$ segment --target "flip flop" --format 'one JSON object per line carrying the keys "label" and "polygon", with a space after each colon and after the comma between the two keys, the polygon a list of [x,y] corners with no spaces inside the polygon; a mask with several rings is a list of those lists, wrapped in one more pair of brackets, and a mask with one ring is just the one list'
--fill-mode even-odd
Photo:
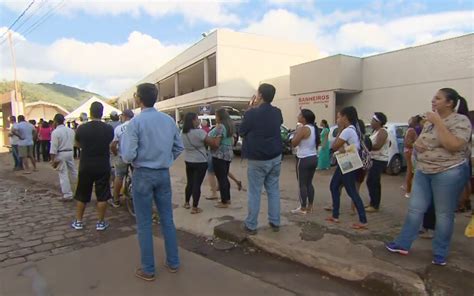
{"label": "flip flop", "polygon": [[356,223],[352,225],[352,229],[359,230],[366,230],[368,229],[368,225],[366,224],[364,224]]}
{"label": "flip flop", "polygon": [[340,222],[339,219],[337,219],[333,217],[329,217],[325,219],[325,221],[333,223],[338,223]]}

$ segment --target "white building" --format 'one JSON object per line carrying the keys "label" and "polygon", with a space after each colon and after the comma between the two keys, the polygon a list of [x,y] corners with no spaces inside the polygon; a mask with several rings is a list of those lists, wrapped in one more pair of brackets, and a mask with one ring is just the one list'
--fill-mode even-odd
{"label": "white building", "polygon": [[[169,113],[179,120],[181,114],[191,111],[198,112],[200,106],[209,105],[214,110],[222,106],[230,105],[238,109],[244,109],[255,92],[261,81],[269,77],[275,77],[289,74],[291,66],[318,58],[318,51],[314,45],[282,41],[267,37],[219,29],[210,34],[137,83],[138,84],[146,82],[158,84],[160,98],[155,106],[158,110]],[[136,90],[135,85],[119,96],[119,109],[136,108],[133,95]]]}
{"label": "white building", "polygon": [[337,111],[346,106],[353,106],[357,108],[359,117],[367,121],[371,118],[374,112],[384,112],[390,122],[407,122],[410,116],[426,112],[431,110],[431,100],[438,89],[446,87],[454,88],[466,99],[471,110],[474,109],[474,33],[464,36],[362,58],[340,55],[331,56],[291,67],[290,75],[266,80],[281,90],[280,94],[287,93],[277,97],[275,102],[282,109],[286,125],[293,128],[296,123],[296,115],[300,107],[310,109],[315,112],[318,121],[325,119],[334,124]]}

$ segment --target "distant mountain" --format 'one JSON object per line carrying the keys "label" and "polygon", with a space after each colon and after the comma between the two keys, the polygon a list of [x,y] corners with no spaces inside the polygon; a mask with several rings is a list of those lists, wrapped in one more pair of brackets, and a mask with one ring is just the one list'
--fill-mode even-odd
{"label": "distant mountain", "polygon": [[[107,99],[102,96],[88,91],[65,85],[54,83],[41,83],[37,84],[25,82],[19,82],[20,88],[23,98],[26,103],[40,101],[44,101],[57,104],[63,107],[69,111],[72,111],[78,107],[82,103],[93,96],[105,100]],[[11,81],[0,81],[0,94],[9,91],[14,90],[14,83]]]}

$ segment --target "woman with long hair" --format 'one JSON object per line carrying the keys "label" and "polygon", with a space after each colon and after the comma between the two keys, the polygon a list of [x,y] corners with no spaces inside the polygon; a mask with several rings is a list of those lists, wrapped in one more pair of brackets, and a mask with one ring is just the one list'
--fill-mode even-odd
{"label": "woman with long hair", "polygon": [[413,146],[421,131],[420,127],[422,118],[418,115],[417,115],[410,118],[408,123],[409,127],[406,132],[404,139],[404,156],[407,164],[406,183],[404,187],[406,191],[405,197],[409,198],[411,193],[414,174],[414,167],[412,159],[413,155]]}
{"label": "woman with long hair", "polygon": [[417,166],[407,215],[401,232],[394,241],[386,244],[386,248],[391,252],[407,255],[414,240],[418,237],[419,229],[422,223],[424,214],[433,201],[435,210],[436,226],[433,242],[433,258],[432,263],[436,265],[445,265],[453,232],[455,211],[461,194],[468,179],[468,164],[466,160],[466,152],[472,132],[472,127],[469,119],[464,115],[457,113],[461,110],[467,110],[467,101],[452,88],[442,88],[436,93],[431,102],[433,112],[426,112],[426,122],[422,132],[415,143]]}
{"label": "woman with long hair", "polygon": [[228,113],[225,109],[220,109],[216,111],[216,127],[208,134],[211,138],[210,144],[211,150],[213,168],[218,182],[221,200],[216,206],[218,208],[227,208],[231,202],[230,189],[230,183],[228,177],[230,166],[233,156],[233,149],[232,147],[233,143],[234,125]]}
{"label": "woman with long hair", "polygon": [[210,144],[210,139],[205,131],[199,128],[200,124],[198,117],[196,113],[187,113],[184,118],[182,133],[182,139],[185,150],[184,149],[187,181],[185,192],[185,199],[184,208],[189,209],[191,208],[190,203],[191,195],[193,199],[191,214],[197,214],[202,212],[202,209],[198,207],[201,194],[201,186],[205,177],[208,165],[207,160],[206,145]]}
{"label": "woman with long hair", "polygon": [[[341,193],[340,186],[343,185],[347,193],[352,200],[357,210],[359,217],[359,223],[352,224],[352,228],[357,229],[367,229],[367,219],[363,203],[356,186],[357,177],[361,169],[343,174],[340,167],[338,165],[331,180],[330,187],[333,203],[332,216],[325,219],[329,222],[334,223],[339,223],[339,217],[340,197]],[[332,145],[332,150],[335,151],[344,152],[348,145],[354,145],[358,152],[361,148],[361,140],[362,136],[359,127],[357,110],[351,106],[342,109],[337,115],[337,123],[341,131],[340,133]]]}
{"label": "woman with long hair", "polygon": [[329,126],[327,121],[323,119],[321,122],[321,126],[322,128],[320,136],[321,140],[321,148],[319,152],[318,166],[317,169],[320,170],[328,170],[330,167],[330,156],[329,137],[329,133],[330,131]]}
{"label": "woman with long hair", "polygon": [[312,183],[318,161],[318,157],[317,148],[320,142],[320,137],[318,128],[315,122],[315,114],[310,110],[306,109],[302,109],[298,117],[298,122],[300,126],[297,130],[291,142],[293,147],[297,147],[297,152],[296,175],[299,186],[299,199],[300,203],[299,207],[291,211],[292,213],[299,214],[306,214],[312,212],[314,197],[314,188]]}

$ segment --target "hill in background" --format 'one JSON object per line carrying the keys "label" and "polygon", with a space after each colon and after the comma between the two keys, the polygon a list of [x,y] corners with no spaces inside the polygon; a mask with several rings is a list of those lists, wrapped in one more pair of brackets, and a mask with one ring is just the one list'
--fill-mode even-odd
{"label": "hill in background", "polygon": [[[22,91],[23,98],[26,103],[41,101],[43,101],[57,104],[63,107],[69,111],[72,111],[78,107],[82,103],[93,96],[105,100],[107,99],[102,96],[88,91],[65,85],[54,83],[41,83],[37,84],[25,82],[19,82],[21,93]],[[2,81],[0,84],[0,93],[2,93],[14,90],[14,83],[11,81]]]}

